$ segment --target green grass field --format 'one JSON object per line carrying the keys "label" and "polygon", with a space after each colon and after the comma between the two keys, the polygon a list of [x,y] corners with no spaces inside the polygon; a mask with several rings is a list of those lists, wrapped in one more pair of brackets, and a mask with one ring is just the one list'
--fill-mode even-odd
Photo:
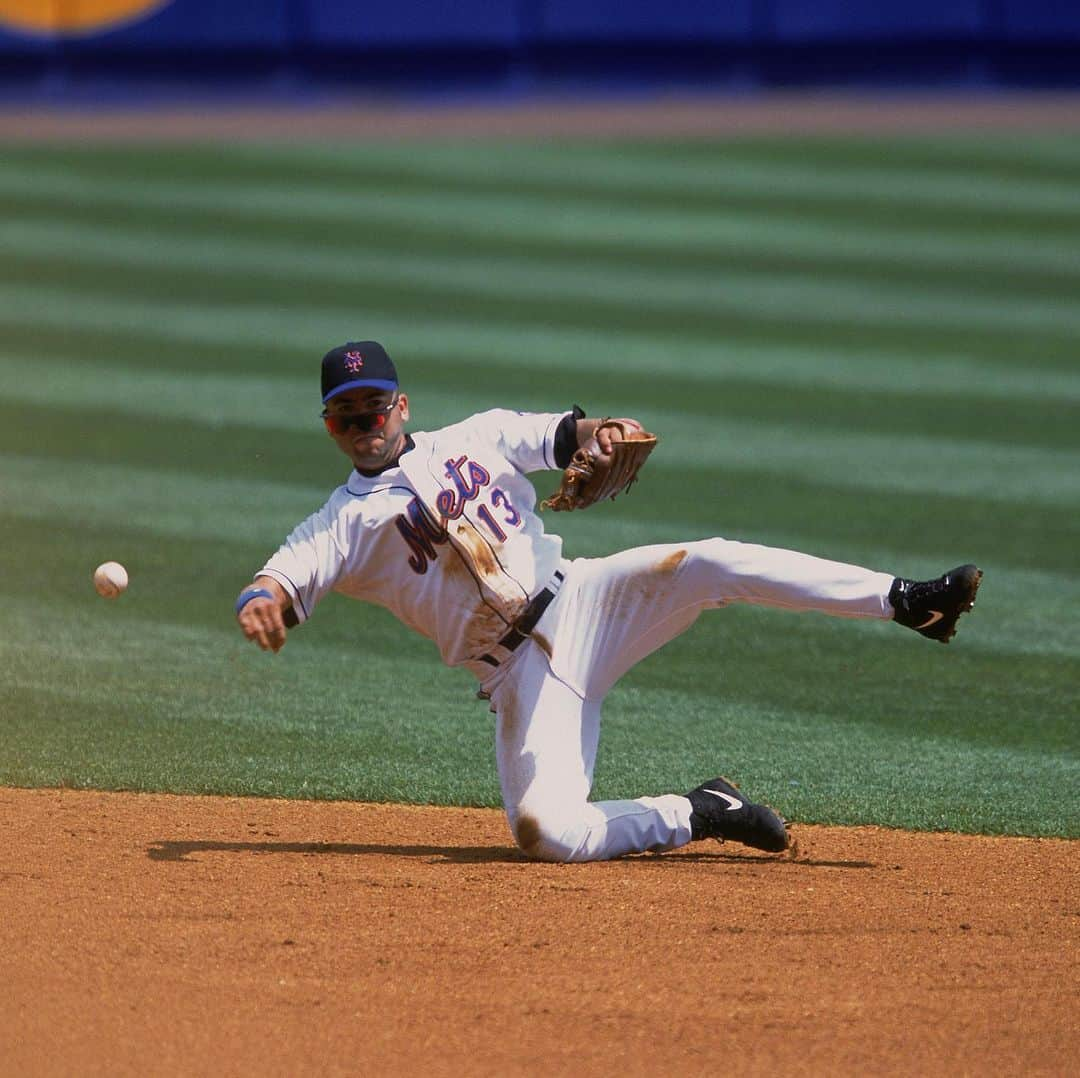
{"label": "green grass field", "polygon": [[[1036,835],[1080,835],[1080,304],[1080,149],[1073,139],[953,136],[924,140],[808,139],[618,143],[393,143],[304,147],[4,148],[0,158],[0,687],[0,783],[498,805],[490,715],[465,674],[440,667],[433,647],[372,608],[331,597],[277,658],[248,646],[234,627],[231,600],[293,524],[318,506],[348,470],[318,423],[318,357],[345,338],[382,339],[399,363],[421,429],[493,406],[639,415],[664,441],[632,496],[556,521],[570,557],[714,534],[786,546],[908,575],[931,575],[970,559],[987,571],[978,606],[948,649],[888,625],[742,609],[716,612],[628,676],[608,699],[595,790],[600,797],[682,790],[723,771],[797,820]],[[96,597],[89,574],[107,558],[126,563],[133,584],[115,604]]]}

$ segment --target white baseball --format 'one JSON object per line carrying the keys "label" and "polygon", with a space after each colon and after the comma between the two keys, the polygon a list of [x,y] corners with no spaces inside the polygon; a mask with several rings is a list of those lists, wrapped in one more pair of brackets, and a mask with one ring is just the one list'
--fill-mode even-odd
{"label": "white baseball", "polygon": [[123,565],[114,561],[108,561],[98,566],[93,575],[93,582],[98,594],[105,598],[112,599],[118,598],[128,586],[128,574]]}

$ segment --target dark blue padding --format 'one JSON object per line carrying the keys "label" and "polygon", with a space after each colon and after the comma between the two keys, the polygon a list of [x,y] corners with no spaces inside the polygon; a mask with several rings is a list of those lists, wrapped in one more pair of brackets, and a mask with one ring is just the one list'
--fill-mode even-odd
{"label": "dark blue padding", "polygon": [[1002,37],[1012,40],[1059,42],[1063,39],[1080,40],[1080,0],[1000,0]]}
{"label": "dark blue padding", "polygon": [[289,41],[288,0],[174,0],[146,16],[97,33],[62,38],[65,44],[87,53],[101,50],[173,49],[206,47],[216,49],[283,48]]}
{"label": "dark blue padding", "polygon": [[771,0],[771,28],[776,40],[785,42],[920,39],[936,37],[978,37],[985,29],[985,0]]}
{"label": "dark blue padding", "polygon": [[510,46],[520,43],[523,5],[522,0],[301,0],[300,43],[326,48],[357,46],[367,47]]}
{"label": "dark blue padding", "polygon": [[54,35],[50,33],[43,34],[17,31],[6,25],[0,25],[0,55],[7,56],[13,56],[38,57],[49,53],[52,49],[56,40]]}
{"label": "dark blue padding", "polygon": [[693,43],[714,41],[749,42],[753,28],[754,0],[536,0],[535,36],[538,40],[548,42],[590,41],[687,42]]}

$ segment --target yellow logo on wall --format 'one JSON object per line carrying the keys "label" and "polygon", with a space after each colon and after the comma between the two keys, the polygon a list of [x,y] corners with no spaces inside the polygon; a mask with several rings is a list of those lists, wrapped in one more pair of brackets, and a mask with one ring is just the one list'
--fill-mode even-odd
{"label": "yellow logo on wall", "polygon": [[80,34],[109,29],[120,23],[136,21],[169,4],[172,0],[0,0],[0,25],[32,33],[55,34]]}

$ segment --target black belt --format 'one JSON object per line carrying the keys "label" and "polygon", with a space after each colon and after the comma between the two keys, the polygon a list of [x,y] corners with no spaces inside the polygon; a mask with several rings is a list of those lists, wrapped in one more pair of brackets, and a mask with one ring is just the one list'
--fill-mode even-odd
{"label": "black belt", "polygon": [[[498,642],[498,646],[512,652],[518,648],[528,637],[554,598],[564,578],[562,571],[556,571],[554,575],[555,588],[547,586],[533,598],[525,610],[506,634]],[[480,660],[495,666],[499,665],[499,660],[489,654],[482,655]]]}

